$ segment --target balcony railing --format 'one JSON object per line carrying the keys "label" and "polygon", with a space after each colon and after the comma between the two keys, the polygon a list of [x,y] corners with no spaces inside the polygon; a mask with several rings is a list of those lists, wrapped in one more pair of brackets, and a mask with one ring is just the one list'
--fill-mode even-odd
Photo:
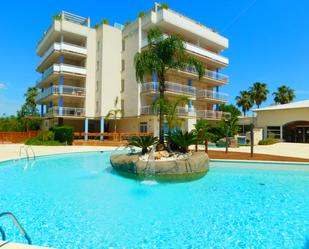
{"label": "balcony railing", "polygon": [[[165,82],[165,90],[170,92],[182,94],[191,96],[195,96],[196,92],[196,88],[185,85],[172,82]],[[159,82],[149,82],[147,83],[142,84],[142,90],[143,92],[152,91],[158,91]]]}
{"label": "balcony railing", "polygon": [[77,117],[81,117],[85,116],[85,109],[83,108],[64,107],[60,107],[57,106],[49,108],[46,114],[48,116],[62,116]]}
{"label": "balcony railing", "polygon": [[[215,80],[222,81],[220,82],[227,83],[229,79],[229,77],[225,75],[224,74],[209,70],[205,69],[205,77]],[[187,72],[194,74],[197,74],[196,68],[192,66],[188,66],[181,70]]]}
{"label": "balcony railing", "polygon": [[196,113],[197,118],[208,119],[213,119],[220,120],[227,116],[230,113],[221,112],[223,111],[206,110],[197,110]]}
{"label": "balcony railing", "polygon": [[217,92],[209,90],[198,90],[196,95],[198,99],[210,99],[224,101],[224,102],[228,101],[228,94]]}
{"label": "balcony railing", "polygon": [[53,64],[53,65],[43,72],[41,76],[37,81],[37,83],[39,83],[43,81],[47,78],[53,73],[55,72],[60,73],[69,73],[81,75],[86,75],[86,69],[87,68],[78,66],[65,64]]}
{"label": "balcony railing", "polygon": [[[184,107],[177,107],[177,115],[180,116],[185,116],[192,117],[196,116],[195,110],[189,110],[188,108]],[[142,106],[140,110],[140,114],[143,115],[156,115],[158,114],[157,110],[154,109],[150,106]]]}
{"label": "balcony railing", "polygon": [[[214,61],[221,63],[228,64],[229,62],[228,58],[208,50],[204,48],[194,44],[188,42],[184,42],[184,45],[185,49],[196,54],[198,54],[209,58]],[[146,36],[142,41],[141,45],[142,47],[146,47],[149,43],[148,44],[148,39]],[[167,34],[163,34],[161,38],[165,39],[169,36]]]}
{"label": "balcony railing", "polygon": [[55,51],[64,51],[71,52],[83,55],[86,55],[87,53],[87,49],[84,47],[64,42],[58,43],[55,42],[44,54],[41,58],[40,62],[39,62],[38,66],[43,62],[45,61],[47,57],[48,57]]}
{"label": "balcony railing", "polygon": [[75,96],[81,97],[85,96],[85,88],[69,86],[65,85],[64,86],[60,86],[56,85],[48,88],[44,90],[46,91],[40,93],[36,98],[36,101],[38,101],[44,98],[53,94],[61,94]]}

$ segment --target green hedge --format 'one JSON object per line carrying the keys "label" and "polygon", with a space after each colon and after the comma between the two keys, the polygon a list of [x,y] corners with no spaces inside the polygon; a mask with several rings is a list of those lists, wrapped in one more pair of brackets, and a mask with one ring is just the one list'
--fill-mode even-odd
{"label": "green hedge", "polygon": [[54,132],[52,131],[41,131],[38,135],[38,137],[37,138],[42,141],[53,141],[55,136]]}
{"label": "green hedge", "polygon": [[278,143],[278,140],[270,138],[265,139],[258,142],[260,143],[257,144],[262,145],[270,145]]}
{"label": "green hedge", "polygon": [[44,141],[37,138],[30,138],[32,139],[27,139],[25,142],[26,145],[39,145],[50,146],[54,146],[65,145],[65,144],[58,141],[48,140],[50,141],[46,140]]}
{"label": "green hedge", "polygon": [[65,143],[69,145],[72,145],[74,138],[74,132],[73,127],[67,126],[58,126],[51,128],[51,131],[54,132],[54,140],[58,141],[61,143]]}

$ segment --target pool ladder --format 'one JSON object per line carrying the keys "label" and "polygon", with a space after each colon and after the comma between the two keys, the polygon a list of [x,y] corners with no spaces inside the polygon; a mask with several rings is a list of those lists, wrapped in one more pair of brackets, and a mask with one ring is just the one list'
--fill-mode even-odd
{"label": "pool ladder", "polygon": [[21,159],[22,150],[24,150],[26,154],[27,160],[31,159],[30,158],[29,153],[29,149],[30,149],[32,153],[32,157],[35,161],[36,157],[35,153],[32,147],[30,146],[21,146],[19,150],[19,156]]}
{"label": "pool ladder", "polygon": [[[14,224],[18,229],[27,241],[29,245],[33,244],[29,236],[21,225],[17,219],[14,215],[13,213],[9,212],[2,212],[4,213],[0,213],[0,218],[6,216],[10,218],[13,222]],[[3,241],[7,240],[6,239],[6,235],[1,226],[0,228],[0,234],[2,238]]]}

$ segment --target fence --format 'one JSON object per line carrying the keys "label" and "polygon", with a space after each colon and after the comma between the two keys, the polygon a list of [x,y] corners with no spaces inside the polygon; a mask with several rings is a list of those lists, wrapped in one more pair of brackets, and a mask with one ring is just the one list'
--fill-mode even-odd
{"label": "fence", "polygon": [[98,133],[94,132],[90,133],[80,132],[74,132],[74,138],[77,139],[84,139],[85,136],[88,136],[88,139],[91,140],[97,140],[101,138],[99,137],[104,137],[104,139],[106,139],[114,141],[120,141],[127,140],[131,137],[136,136],[146,136],[153,135],[153,133],[139,132],[115,132],[117,133],[112,132],[108,132]]}
{"label": "fence", "polygon": [[29,131],[25,132],[0,132],[0,143],[23,143],[26,139],[33,138],[37,137],[39,131]]}

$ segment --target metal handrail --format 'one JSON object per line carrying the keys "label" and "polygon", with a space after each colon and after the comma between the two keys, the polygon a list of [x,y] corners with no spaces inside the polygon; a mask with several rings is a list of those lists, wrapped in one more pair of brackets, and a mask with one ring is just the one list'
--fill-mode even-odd
{"label": "metal handrail", "polygon": [[[34,161],[36,158],[35,152],[34,151],[32,147],[33,146],[28,146],[27,149],[27,153],[29,149],[31,149],[33,156]],[[29,153],[28,154],[29,156]]]}
{"label": "metal handrail", "polygon": [[27,151],[25,146],[21,146],[19,149],[19,157],[21,157],[21,153],[23,148],[26,154],[27,160],[29,160],[29,158],[28,151]]}
{"label": "metal handrail", "polygon": [[30,146],[25,147],[27,146],[21,146],[19,150],[19,157],[21,157],[21,153],[23,148],[26,154],[27,159],[28,161],[30,157],[29,154],[28,150],[31,149],[33,156],[34,161],[36,158],[35,152],[34,151],[32,147],[33,146],[28,145]]}
{"label": "metal handrail", "polygon": [[[30,246],[32,243],[31,239],[25,230],[21,225],[17,219],[14,215],[13,213],[9,212],[2,212],[4,213],[0,213],[0,218],[4,216],[8,216],[13,222],[14,224],[25,238]],[[4,230],[1,227],[0,232],[3,241],[7,239],[6,238]]]}

